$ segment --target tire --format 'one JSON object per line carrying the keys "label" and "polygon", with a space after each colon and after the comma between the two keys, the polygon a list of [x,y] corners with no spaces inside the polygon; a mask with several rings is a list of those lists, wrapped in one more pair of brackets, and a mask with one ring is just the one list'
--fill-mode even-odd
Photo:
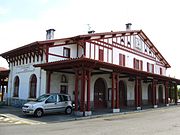
{"label": "tire", "polygon": [[43,115],[43,110],[41,109],[36,109],[35,113],[34,111],[34,116],[37,117],[42,117]]}
{"label": "tire", "polygon": [[70,115],[72,112],[72,107],[67,107],[65,110],[65,114]]}

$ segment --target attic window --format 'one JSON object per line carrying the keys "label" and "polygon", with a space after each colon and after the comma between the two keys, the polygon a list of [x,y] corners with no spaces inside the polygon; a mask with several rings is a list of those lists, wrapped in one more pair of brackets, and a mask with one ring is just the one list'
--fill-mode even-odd
{"label": "attic window", "polygon": [[147,49],[145,49],[145,52],[147,52]]}
{"label": "attic window", "polygon": [[151,51],[149,51],[149,54],[151,54]]}
{"label": "attic window", "polygon": [[124,43],[124,40],[122,38],[121,41],[122,42]]}
{"label": "attic window", "polygon": [[128,45],[132,45],[131,44],[128,40]]}

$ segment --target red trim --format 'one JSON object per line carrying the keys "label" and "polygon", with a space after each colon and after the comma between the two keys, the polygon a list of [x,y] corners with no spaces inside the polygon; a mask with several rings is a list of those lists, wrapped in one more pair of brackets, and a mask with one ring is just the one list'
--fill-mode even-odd
{"label": "red trim", "polygon": [[138,79],[138,106],[141,107],[142,103],[142,90],[141,81],[142,80]]}
{"label": "red trim", "polygon": [[94,44],[94,46],[97,45],[101,47],[108,48],[106,49],[111,49],[112,51],[112,48],[110,47],[105,46],[92,41],[85,41],[92,44]]}

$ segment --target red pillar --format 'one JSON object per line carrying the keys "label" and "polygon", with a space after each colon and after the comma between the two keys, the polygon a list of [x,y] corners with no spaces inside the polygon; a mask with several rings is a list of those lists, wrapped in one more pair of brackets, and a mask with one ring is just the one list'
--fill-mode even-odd
{"label": "red pillar", "polygon": [[[85,69],[82,69],[81,80],[81,104],[80,111],[84,113],[85,113],[85,84],[86,80],[85,82],[85,76],[86,74]],[[84,115],[84,114],[83,113],[83,115]]]}
{"label": "red pillar", "polygon": [[116,74],[112,73],[112,85],[111,98],[111,108],[114,109],[114,85],[115,75]]}
{"label": "red pillar", "polygon": [[48,73],[47,82],[47,93],[50,93],[50,88],[51,76],[51,72],[49,70],[48,72],[47,75]]}
{"label": "red pillar", "polygon": [[152,89],[153,87],[152,91],[153,95],[153,105],[157,105],[156,92],[156,81],[154,79],[152,83]]}
{"label": "red pillar", "polygon": [[168,105],[169,104],[168,101],[169,94],[168,89],[168,82],[166,80],[165,85],[165,104]]}
{"label": "red pillar", "polygon": [[174,84],[174,88],[175,96],[175,104],[177,104],[178,97],[177,84]]}
{"label": "red pillar", "polygon": [[90,111],[90,90],[91,76],[91,71],[89,69],[87,72],[87,111]]}
{"label": "red pillar", "polygon": [[120,108],[119,103],[119,77],[117,73],[116,78],[116,109],[119,109]]}
{"label": "red pillar", "polygon": [[75,73],[75,111],[78,111],[78,89],[79,77],[78,70],[76,70]]}
{"label": "red pillar", "polygon": [[135,84],[134,92],[135,100],[135,107],[138,107],[138,97],[139,99],[138,94],[139,96],[138,91],[138,79],[136,77]]}
{"label": "red pillar", "polygon": [[142,90],[141,83],[141,79],[138,79],[138,107],[141,107],[142,103]]}

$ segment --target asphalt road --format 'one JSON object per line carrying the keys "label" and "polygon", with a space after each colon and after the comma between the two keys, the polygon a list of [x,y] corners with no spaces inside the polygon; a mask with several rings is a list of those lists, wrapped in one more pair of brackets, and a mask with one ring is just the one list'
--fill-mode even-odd
{"label": "asphalt road", "polygon": [[83,120],[55,123],[49,124],[27,125],[9,125],[3,126],[2,122],[0,125],[0,135],[55,135],[179,135],[180,133],[180,106],[176,106],[174,107],[170,107],[164,108],[145,111],[135,113],[135,112],[127,114],[113,116],[97,118],[93,119],[87,119]]}

